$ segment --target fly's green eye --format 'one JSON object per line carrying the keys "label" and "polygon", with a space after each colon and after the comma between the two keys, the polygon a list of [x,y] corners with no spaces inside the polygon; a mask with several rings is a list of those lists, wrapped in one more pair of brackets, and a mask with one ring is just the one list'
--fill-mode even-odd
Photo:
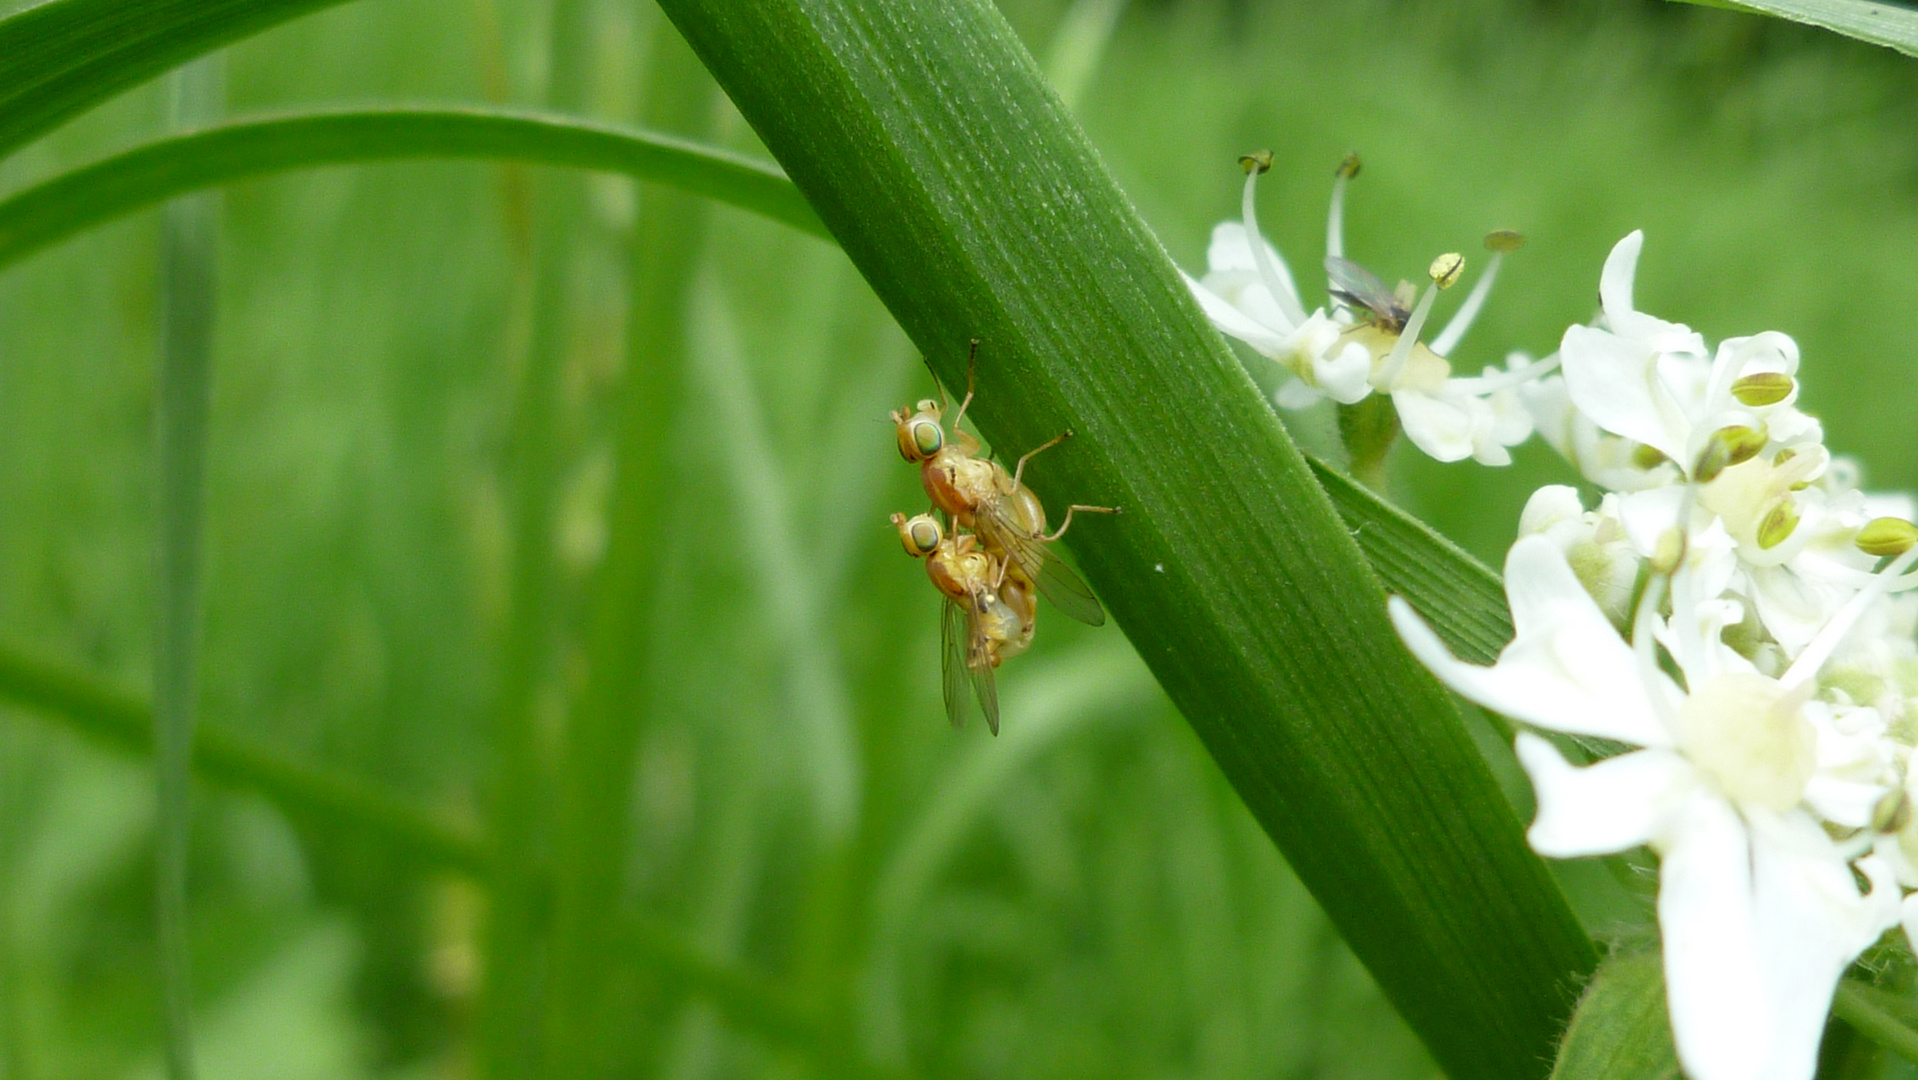
{"label": "fly's green eye", "polygon": [[911,434],[914,447],[923,456],[928,458],[938,453],[942,448],[944,439],[943,432],[937,423],[929,420],[921,420],[912,423]]}
{"label": "fly's green eye", "polygon": [[915,554],[927,554],[937,549],[942,539],[940,526],[932,520],[922,518],[909,522],[909,538],[911,546],[915,549]]}

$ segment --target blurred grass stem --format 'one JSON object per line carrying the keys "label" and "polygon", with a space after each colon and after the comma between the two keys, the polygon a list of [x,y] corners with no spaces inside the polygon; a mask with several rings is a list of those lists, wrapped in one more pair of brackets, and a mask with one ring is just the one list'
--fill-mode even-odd
{"label": "blurred grass stem", "polygon": [[541,112],[501,108],[380,108],[368,110],[326,111],[234,121],[200,132],[157,140],[44,181],[0,201],[0,266],[4,266],[71,235],[176,195],[277,172],[331,165],[430,158],[504,160],[614,172],[724,202],[823,238],[830,238],[808,205],[776,168],[760,160],[667,136]]}
{"label": "blurred grass stem", "polygon": [[[813,792],[815,818],[822,840],[829,845],[846,842],[857,826],[863,770],[852,728],[852,714],[842,675],[830,645],[818,584],[808,569],[808,559],[792,526],[802,518],[790,479],[779,471],[784,458],[766,437],[770,421],[745,363],[744,346],[731,334],[732,318],[709,319],[716,336],[696,368],[718,413],[721,452],[731,478],[738,521],[757,535],[757,553],[751,564],[759,573],[759,587],[785,649],[794,727]],[[711,289],[703,290],[711,303],[722,303]]]}
{"label": "blurred grass stem", "polygon": [[[642,188],[630,243],[625,364],[614,404],[614,481],[608,507],[606,555],[591,589],[587,676],[573,711],[561,762],[556,871],[553,984],[548,1040],[556,1076],[599,1076],[652,1055],[649,1026],[633,1015],[633,994],[610,995],[606,955],[620,917],[636,844],[629,805],[639,744],[658,700],[654,631],[660,615],[656,597],[677,480],[671,467],[672,437],[679,431],[688,356],[687,302],[707,230],[708,200],[659,187]],[[654,27],[640,114],[647,127],[691,138],[704,137],[713,126],[718,90],[671,26],[659,18]],[[641,1045],[620,1045],[621,1032],[640,1032]],[[759,1008],[749,991],[736,987],[749,1007]]]}
{"label": "blurred grass stem", "polygon": [[[293,818],[356,832],[428,868],[487,878],[487,845],[461,828],[420,813],[396,795],[356,777],[295,761],[238,733],[203,725],[196,734],[193,765],[201,779],[259,794]],[[818,1030],[823,1021],[794,1002],[765,976],[718,959],[678,930],[627,912],[606,927],[609,951],[598,958],[603,966],[623,961],[656,968],[663,978],[713,1002],[729,1021],[776,1044],[817,1055],[828,1041]],[[0,640],[0,701],[56,719],[66,728],[109,748],[150,757],[154,750],[153,711],[149,703],[89,673]],[[882,1075],[885,1071],[854,1061],[857,1075]]]}
{"label": "blurred grass stem", "polygon": [[1047,52],[1045,71],[1056,93],[1068,109],[1076,109],[1095,75],[1128,0],[1075,0],[1061,18]]}
{"label": "blurred grass stem", "polygon": [[[187,879],[191,810],[191,775],[200,625],[200,568],[208,417],[218,291],[219,195],[199,194],[174,201],[164,212],[159,266],[160,316],[157,423],[158,499],[158,603],[154,642],[154,735],[158,808],[156,898],[165,1025],[166,1069],[171,1080],[189,1080],[194,1074]],[[224,65],[218,53],[188,65],[173,76],[170,124],[178,130],[217,121],[224,107]]]}

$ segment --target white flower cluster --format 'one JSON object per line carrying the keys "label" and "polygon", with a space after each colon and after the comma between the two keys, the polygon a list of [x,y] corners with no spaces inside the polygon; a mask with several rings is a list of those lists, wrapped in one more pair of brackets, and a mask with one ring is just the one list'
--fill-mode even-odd
{"label": "white flower cluster", "polygon": [[1220,331],[1274,360],[1295,377],[1280,387],[1276,399],[1283,408],[1301,409],[1327,399],[1350,406],[1375,393],[1389,394],[1407,439],[1436,460],[1451,462],[1471,457],[1486,465],[1510,464],[1508,448],[1529,439],[1535,426],[1518,390],[1556,365],[1553,357],[1534,364],[1516,355],[1505,370],[1487,367],[1480,376],[1455,377],[1446,358],[1473,322],[1493,284],[1503,255],[1521,242],[1517,234],[1499,231],[1486,239],[1493,256],[1463,305],[1429,346],[1418,339],[1439,291],[1452,285],[1463,262],[1458,255],[1443,255],[1432,265],[1433,284],[1415,298],[1409,283],[1388,291],[1373,275],[1343,257],[1343,199],[1348,180],[1358,172],[1357,158],[1348,158],[1337,173],[1327,229],[1328,307],[1307,311],[1285,260],[1259,233],[1254,200],[1257,177],[1270,167],[1269,153],[1242,158],[1247,174],[1242,200],[1242,221],[1216,225],[1208,251],[1208,272],[1202,281],[1185,280],[1208,317]]}
{"label": "white flower cluster", "polygon": [[[1516,636],[1491,668],[1460,662],[1402,599],[1392,600],[1393,620],[1415,656],[1461,695],[1537,730],[1585,740],[1559,744],[1528,730],[1516,748],[1538,794],[1532,846],[1553,857],[1600,855],[1647,845],[1661,859],[1657,907],[1673,1031],[1682,1064],[1693,1080],[1810,1080],[1835,986],[1850,963],[1902,919],[1918,935],[1918,882],[1918,823],[1911,812],[1918,727],[1918,575],[1912,500],[1861,493],[1855,469],[1826,451],[1819,423],[1796,408],[1798,347],[1779,332],[1726,340],[1713,349],[1692,329],[1635,310],[1632,285],[1643,236],[1635,232],[1616,245],[1601,274],[1602,318],[1566,331],[1557,354],[1561,371],[1517,387],[1535,427],[1605,494],[1589,510],[1571,486],[1543,487],[1529,500],[1504,575]],[[1568,761],[1560,745],[1577,745],[1595,764]]]}

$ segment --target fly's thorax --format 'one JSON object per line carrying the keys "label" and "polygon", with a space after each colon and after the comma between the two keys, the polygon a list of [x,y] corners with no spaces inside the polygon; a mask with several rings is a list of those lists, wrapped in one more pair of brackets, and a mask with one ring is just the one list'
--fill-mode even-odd
{"label": "fly's thorax", "polygon": [[992,564],[988,555],[973,548],[971,536],[964,536],[945,544],[927,560],[927,573],[936,588],[943,594],[955,600],[966,601],[971,597],[990,588],[992,579]]}
{"label": "fly's thorax", "polygon": [[999,497],[994,477],[995,466],[992,462],[967,455],[956,447],[950,447],[925,462],[922,468],[922,480],[928,495],[936,505],[964,523],[970,522],[974,508]]}

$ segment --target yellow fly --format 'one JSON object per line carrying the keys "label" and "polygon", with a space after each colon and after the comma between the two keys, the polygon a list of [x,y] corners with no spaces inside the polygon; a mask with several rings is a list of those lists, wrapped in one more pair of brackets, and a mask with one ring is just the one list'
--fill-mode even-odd
{"label": "yellow fly", "polygon": [[[1092,591],[1046,547],[1065,533],[1075,512],[1118,513],[1116,508],[1072,504],[1058,529],[1048,534],[1045,509],[1034,493],[1020,482],[1024,467],[1033,456],[1069,438],[1069,430],[1021,456],[1010,474],[997,462],[978,456],[981,448],[978,440],[957,426],[974,396],[969,362],[968,391],[953,418],[950,430],[942,423],[942,406],[931,399],[921,400],[910,414],[903,409],[892,413],[900,452],[907,461],[920,464],[922,482],[934,505],[977,535],[978,542],[1034,583],[1040,593],[1069,616],[1090,625],[1103,625],[1104,613]],[[978,342],[972,343],[974,361]]]}
{"label": "yellow fly", "polygon": [[965,686],[969,684],[992,733],[998,734],[999,718],[994,672],[1000,663],[1024,651],[1032,641],[1036,624],[1036,606],[1031,581],[1020,571],[982,549],[971,534],[948,535],[934,516],[923,514],[908,518],[896,512],[890,517],[908,554],[926,561],[928,576],[945,599],[941,628],[942,688],[948,719],[957,728],[966,717]]}

